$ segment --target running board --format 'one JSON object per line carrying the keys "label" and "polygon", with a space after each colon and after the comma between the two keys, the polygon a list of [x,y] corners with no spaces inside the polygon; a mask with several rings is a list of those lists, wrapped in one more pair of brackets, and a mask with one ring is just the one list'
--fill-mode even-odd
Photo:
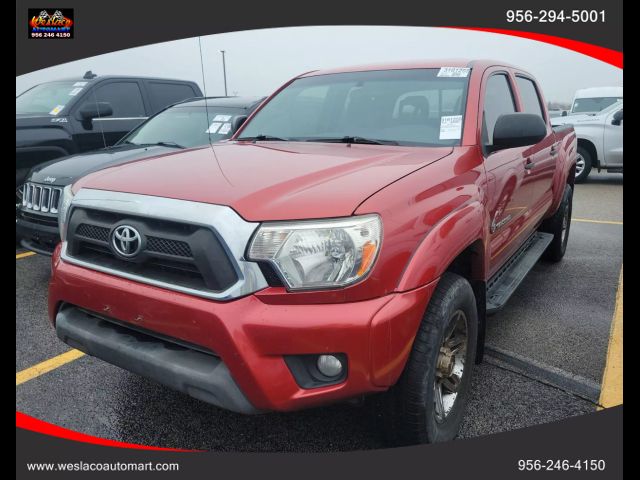
{"label": "running board", "polygon": [[487,294],[486,313],[491,314],[495,313],[503,307],[520,284],[542,255],[555,236],[549,233],[535,232],[527,241],[487,283]]}

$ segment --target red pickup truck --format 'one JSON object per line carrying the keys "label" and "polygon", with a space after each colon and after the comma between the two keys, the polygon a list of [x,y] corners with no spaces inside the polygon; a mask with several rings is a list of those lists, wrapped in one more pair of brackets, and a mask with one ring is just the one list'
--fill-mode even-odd
{"label": "red pickup truck", "polygon": [[[70,346],[220,407],[243,413],[295,410],[384,392],[389,427],[402,443],[443,441],[455,437],[467,402],[473,365],[482,359],[486,316],[500,309],[541,255],[558,262],[565,252],[569,232],[577,141],[571,126],[555,130],[550,125],[542,92],[531,74],[500,62],[458,60],[358,67],[309,72],[292,79],[269,98],[227,143],[180,151],[117,166],[88,175],[64,191],[60,209],[61,242],[54,253],[49,291],[49,315],[59,337]],[[221,128],[226,119],[219,118],[206,128]]]}

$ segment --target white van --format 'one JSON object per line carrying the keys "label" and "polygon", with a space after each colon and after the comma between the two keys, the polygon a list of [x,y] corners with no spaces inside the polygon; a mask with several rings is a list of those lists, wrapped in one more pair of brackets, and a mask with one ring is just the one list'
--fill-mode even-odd
{"label": "white van", "polygon": [[623,99],[623,87],[595,87],[576,90],[571,109],[570,114],[591,114],[596,113]]}

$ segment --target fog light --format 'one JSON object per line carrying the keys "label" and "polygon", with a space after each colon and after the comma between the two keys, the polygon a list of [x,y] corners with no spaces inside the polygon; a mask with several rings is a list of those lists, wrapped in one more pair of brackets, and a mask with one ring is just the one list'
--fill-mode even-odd
{"label": "fog light", "polygon": [[328,377],[334,377],[340,375],[343,369],[341,361],[335,356],[331,355],[321,355],[318,357],[317,364],[318,370],[324,375]]}

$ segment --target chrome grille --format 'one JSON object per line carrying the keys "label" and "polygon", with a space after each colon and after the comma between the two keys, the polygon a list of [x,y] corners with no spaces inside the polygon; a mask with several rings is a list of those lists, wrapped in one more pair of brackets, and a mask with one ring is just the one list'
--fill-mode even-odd
{"label": "chrome grille", "polygon": [[45,213],[50,213],[54,214],[58,213],[58,208],[63,189],[60,187],[47,186],[29,182],[23,186],[23,194],[22,203],[23,209]]}

